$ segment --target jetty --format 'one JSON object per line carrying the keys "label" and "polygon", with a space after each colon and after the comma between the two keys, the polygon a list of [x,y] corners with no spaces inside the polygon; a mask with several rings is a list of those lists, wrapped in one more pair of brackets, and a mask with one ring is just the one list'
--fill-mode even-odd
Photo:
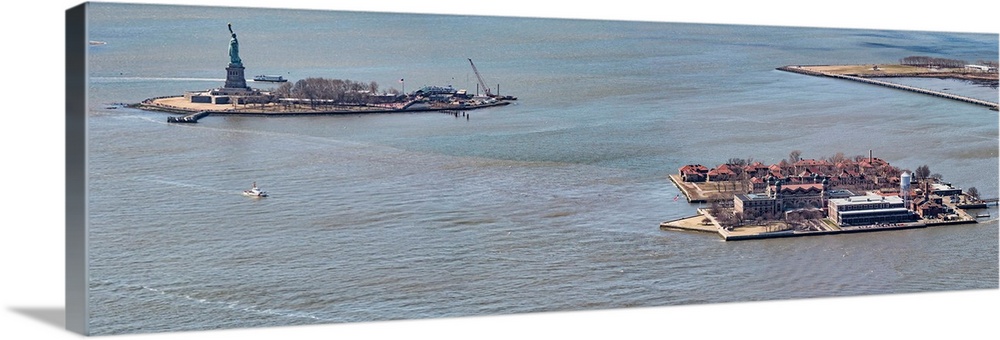
{"label": "jetty", "polygon": [[928,95],[944,98],[987,107],[992,110],[998,110],[999,103],[959,95],[904,85],[873,79],[871,77],[901,77],[912,76],[916,77],[921,76],[948,77],[945,73],[880,73],[865,74],[865,76],[861,76],[854,74],[847,74],[835,72],[827,72],[818,70],[818,66],[784,66],[777,68],[778,70],[808,75],[834,78],[858,82]]}
{"label": "jetty", "polygon": [[195,113],[189,114],[178,118],[178,117],[171,116],[167,118],[167,122],[172,123],[196,123],[200,119],[209,115],[211,113],[208,111],[201,111]]}

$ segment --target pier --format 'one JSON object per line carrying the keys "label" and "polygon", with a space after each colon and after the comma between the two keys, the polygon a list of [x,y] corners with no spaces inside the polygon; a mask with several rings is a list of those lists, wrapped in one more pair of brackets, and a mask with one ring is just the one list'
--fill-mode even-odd
{"label": "pier", "polygon": [[873,79],[859,77],[847,75],[829,74],[826,76],[837,78],[856,81],[870,84],[883,86],[902,90],[925,94],[964,102],[994,108],[998,107],[998,103],[947,93],[935,91],[909,86],[892,83]]}
{"label": "pier", "polygon": [[864,77],[860,77],[852,75],[813,71],[800,67],[786,66],[777,68],[779,70],[796,73],[815,76],[824,76],[834,78],[855,81],[875,85],[934,96],[988,107],[992,110],[998,110],[999,103],[947,93],[920,88],[898,84]]}

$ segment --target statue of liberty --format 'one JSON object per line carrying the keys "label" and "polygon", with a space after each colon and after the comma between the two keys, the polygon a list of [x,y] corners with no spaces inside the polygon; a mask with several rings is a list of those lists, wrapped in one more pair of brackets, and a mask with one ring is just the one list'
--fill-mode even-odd
{"label": "statue of liberty", "polygon": [[239,56],[239,45],[236,34],[233,31],[231,27],[231,23],[227,23],[229,30],[232,35],[232,40],[231,38],[229,48],[230,64],[237,66],[242,66],[241,60]]}

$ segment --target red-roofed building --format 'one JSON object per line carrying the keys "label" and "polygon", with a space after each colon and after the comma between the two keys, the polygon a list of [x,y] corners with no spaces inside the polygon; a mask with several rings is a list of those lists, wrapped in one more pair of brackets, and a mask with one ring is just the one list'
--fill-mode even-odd
{"label": "red-roofed building", "polygon": [[787,164],[783,159],[782,162],[778,164],[773,164],[768,167],[770,173],[773,177],[782,178],[787,174],[791,174],[794,169]]}
{"label": "red-roofed building", "polygon": [[683,181],[690,182],[703,182],[707,179],[707,175],[709,171],[708,167],[698,164],[692,165],[685,165],[679,169],[679,175]]}
{"label": "red-roofed building", "polygon": [[723,164],[716,168],[709,170],[707,174],[708,181],[728,181],[732,179],[735,179],[736,173],[730,169],[730,168],[727,164]]}
{"label": "red-roofed building", "polygon": [[807,170],[813,173],[818,173],[825,174],[833,172],[834,165],[824,160],[808,159],[802,159],[794,164],[795,170],[797,172],[801,172]]}
{"label": "red-roofed building", "polygon": [[838,186],[855,186],[862,185],[866,184],[865,178],[858,171],[854,170],[850,170],[844,169],[836,176],[830,180]]}
{"label": "red-roofed building", "polygon": [[740,194],[734,195],[734,211],[739,212],[747,219],[751,219],[764,216],[771,216],[785,212],[797,210],[820,210],[825,211],[825,198],[826,184],[822,183],[788,184],[780,183],[768,186],[766,181],[755,178],[766,186],[766,192],[762,194]]}
{"label": "red-roofed building", "polygon": [[762,177],[766,176],[769,170],[768,166],[760,162],[754,162],[743,167],[744,172],[750,177]]}
{"label": "red-roofed building", "polygon": [[874,175],[878,173],[880,169],[884,168],[889,166],[889,163],[885,161],[878,158],[868,158],[870,159],[865,159],[859,162],[858,166],[861,172],[867,175]]}
{"label": "red-roofed building", "polygon": [[767,182],[759,177],[752,177],[749,182],[747,190],[748,192],[755,193],[763,192],[767,186]]}
{"label": "red-roofed building", "polygon": [[769,196],[782,200],[781,205],[784,211],[802,209],[821,209],[825,208],[824,195],[825,185],[821,183],[807,183],[805,184],[794,184],[782,185],[778,184],[767,188]]}
{"label": "red-roofed building", "polygon": [[954,212],[952,209],[943,204],[943,200],[939,197],[932,198],[924,196],[919,198],[913,202],[913,211],[922,218],[933,218],[940,215],[950,214]]}
{"label": "red-roofed building", "polygon": [[846,159],[836,164],[836,168],[842,170],[850,170],[857,171],[858,169],[858,164],[852,160]]}

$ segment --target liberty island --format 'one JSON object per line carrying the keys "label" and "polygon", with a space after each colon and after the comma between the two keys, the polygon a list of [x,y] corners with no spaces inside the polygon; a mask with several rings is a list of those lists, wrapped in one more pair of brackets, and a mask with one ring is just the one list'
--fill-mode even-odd
{"label": "liberty island", "polygon": [[[378,93],[379,86],[376,82],[366,83],[347,80],[309,77],[293,83],[283,83],[279,87],[266,90],[256,89],[247,85],[244,65],[239,53],[239,41],[229,22],[227,26],[231,36],[228,49],[229,62],[226,68],[226,80],[222,87],[201,91],[189,91],[181,95],[171,95],[147,99],[131,106],[141,109],[179,114],[184,117],[168,117],[168,122],[193,123],[208,115],[318,115],[441,111],[457,115],[461,111],[508,105],[518,98],[511,96],[499,96],[499,84],[496,95],[490,90],[470,58],[469,62],[485,94],[471,94],[465,89],[458,90],[450,86],[427,86],[408,94],[392,89]],[[254,80],[267,81],[273,78],[285,82],[282,77],[258,76]]]}

